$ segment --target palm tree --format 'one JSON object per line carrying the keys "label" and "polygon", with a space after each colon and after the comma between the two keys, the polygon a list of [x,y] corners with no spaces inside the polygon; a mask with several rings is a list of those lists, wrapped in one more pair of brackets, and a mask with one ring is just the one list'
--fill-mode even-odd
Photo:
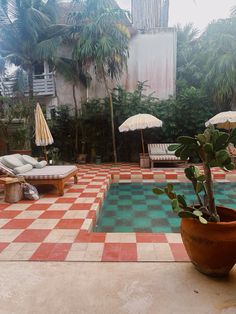
{"label": "palm tree", "polygon": [[59,37],[54,38],[55,27],[53,33],[50,27],[54,27],[55,19],[55,14],[56,0],[50,0],[46,1],[38,0],[37,1],[31,0],[0,0],[0,54],[10,62],[20,67],[27,72],[29,91],[29,98],[33,99],[33,77],[34,65],[36,61],[47,60],[53,56],[58,46]]}
{"label": "palm tree", "polygon": [[193,26],[193,24],[189,23],[184,26],[176,25],[177,33],[177,80],[186,80],[194,85],[195,78],[194,77],[197,72],[194,61],[197,50],[197,37],[199,32],[198,29]]}
{"label": "palm tree", "polygon": [[231,17],[231,18],[219,20],[210,24],[209,25],[206,31],[201,37],[202,53],[205,59],[206,81],[209,90],[212,94],[215,101],[219,106],[223,103],[229,102],[233,110],[236,110],[236,57],[235,53],[236,49],[236,17]]}
{"label": "palm tree", "polygon": [[231,9],[231,17],[236,17],[236,6],[233,6]]}
{"label": "palm tree", "polygon": [[84,74],[82,71],[81,65],[75,60],[64,58],[58,58],[60,59],[56,59],[55,63],[56,69],[58,72],[62,74],[66,81],[70,83],[72,86],[72,91],[74,103],[75,121],[75,152],[78,153],[78,149],[79,143],[78,139],[79,119],[79,113],[78,102],[76,96],[76,87],[81,83],[87,88],[89,84],[90,79],[88,76],[88,74]]}
{"label": "palm tree", "polygon": [[114,0],[79,0],[74,1],[79,7],[79,13],[74,16],[72,21],[77,25],[77,30],[79,30],[79,37],[76,43],[73,54],[74,58],[80,62],[85,69],[85,73],[92,66],[93,66],[98,77],[103,80],[106,92],[109,98],[112,135],[114,161],[117,162],[116,144],[115,135],[114,116],[113,107],[112,94],[109,88],[108,78],[112,80],[119,78],[126,66],[128,55],[128,47],[130,35],[128,29],[124,24],[128,21],[125,12],[119,8]]}

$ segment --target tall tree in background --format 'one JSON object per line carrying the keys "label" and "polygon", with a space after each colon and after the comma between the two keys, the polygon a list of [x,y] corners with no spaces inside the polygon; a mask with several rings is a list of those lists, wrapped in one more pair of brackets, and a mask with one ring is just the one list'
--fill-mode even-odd
{"label": "tall tree in background", "polygon": [[231,18],[216,21],[209,24],[206,30],[201,37],[200,42],[204,62],[206,77],[205,84],[206,82],[207,87],[219,109],[222,108],[222,104],[228,104],[232,110],[236,110],[236,53],[235,55],[236,47],[236,18],[234,14]]}
{"label": "tall tree in background", "polygon": [[59,37],[55,37],[53,33],[56,33],[55,24],[56,0],[41,1],[41,0],[33,1],[35,0],[0,0],[0,54],[10,62],[20,67],[27,72],[29,91],[29,98],[33,99],[33,81],[34,65],[36,61],[48,60],[53,56],[58,46],[59,41]]}
{"label": "tall tree in background", "polygon": [[177,75],[178,85],[183,86],[192,86],[197,87],[202,77],[201,70],[198,63],[199,56],[198,41],[198,36],[199,32],[197,28],[195,28],[191,23],[184,26],[176,25],[177,33]]}
{"label": "tall tree in background", "polygon": [[82,72],[81,65],[75,60],[64,58],[58,58],[55,63],[56,69],[65,79],[68,82],[72,85],[72,92],[74,104],[75,122],[75,151],[76,155],[78,153],[79,145],[78,133],[79,127],[79,111],[78,102],[76,96],[76,88],[80,83],[82,84],[87,88],[89,84],[89,78]]}
{"label": "tall tree in background", "polygon": [[125,24],[127,22],[126,13],[118,7],[114,0],[78,0],[73,2],[79,7],[78,13],[72,16],[73,23],[77,25],[77,29],[79,34],[73,53],[75,60],[79,61],[85,69],[84,73],[91,67],[93,67],[97,76],[103,80],[106,92],[109,98],[112,135],[114,161],[117,162],[117,158],[115,134],[114,117],[112,95],[109,86],[109,79],[113,80],[119,78],[126,66],[128,55],[129,47],[128,47],[130,35],[129,31]]}

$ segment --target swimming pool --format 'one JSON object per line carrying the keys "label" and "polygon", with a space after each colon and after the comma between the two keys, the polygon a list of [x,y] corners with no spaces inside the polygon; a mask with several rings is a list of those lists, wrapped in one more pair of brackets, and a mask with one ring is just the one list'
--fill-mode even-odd
{"label": "swimming pool", "polygon": [[[115,183],[111,185],[98,218],[97,224],[94,230],[96,232],[160,232],[164,233],[175,232],[179,232],[180,220],[172,211],[170,200],[164,195],[157,196],[151,191],[155,187],[162,187],[166,185],[165,183],[155,183],[151,184],[139,183]],[[222,204],[231,208],[236,209],[236,183],[217,183],[214,185],[215,189],[215,197],[218,205]],[[193,194],[191,183],[174,183],[176,193],[185,195],[188,200],[192,202],[196,200]]]}

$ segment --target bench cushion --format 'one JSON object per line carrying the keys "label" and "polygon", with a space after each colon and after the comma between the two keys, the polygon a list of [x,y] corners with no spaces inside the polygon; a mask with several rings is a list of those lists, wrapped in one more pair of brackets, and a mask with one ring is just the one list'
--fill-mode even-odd
{"label": "bench cushion", "polygon": [[34,158],[28,155],[22,155],[22,157],[24,161],[25,164],[30,164],[34,167],[37,165],[38,161]]}
{"label": "bench cushion", "polygon": [[6,155],[1,158],[1,163],[2,163],[7,167],[11,169],[13,169],[17,167],[23,166],[25,164],[22,161],[15,156],[13,155]]}
{"label": "bench cushion", "polygon": [[21,175],[22,177],[23,175],[26,180],[28,179],[43,180],[48,179],[46,180],[55,179],[62,179],[66,177],[76,170],[77,170],[77,167],[72,165],[64,166],[65,165],[61,166],[47,166],[43,168],[39,169],[37,169],[33,168],[32,170],[22,174]]}
{"label": "bench cushion", "polygon": [[175,161],[180,160],[180,158],[175,156],[176,155],[169,154],[171,155],[151,155],[149,156],[151,160],[160,161]]}
{"label": "bench cushion", "polygon": [[46,165],[47,167],[47,161],[45,160],[43,160],[39,162],[35,165],[35,168],[40,169],[45,167]]}
{"label": "bench cushion", "polygon": [[169,146],[175,144],[173,143],[160,143],[156,144],[148,144],[148,147],[149,155],[175,155],[175,152],[173,151],[169,151],[168,148]]}
{"label": "bench cushion", "polygon": [[155,155],[157,154],[159,155],[166,154],[166,144],[149,144],[149,152],[151,155]]}
{"label": "bench cushion", "polygon": [[25,165],[14,168],[14,173],[17,174],[25,173],[31,170],[33,167],[31,164],[25,164]]}

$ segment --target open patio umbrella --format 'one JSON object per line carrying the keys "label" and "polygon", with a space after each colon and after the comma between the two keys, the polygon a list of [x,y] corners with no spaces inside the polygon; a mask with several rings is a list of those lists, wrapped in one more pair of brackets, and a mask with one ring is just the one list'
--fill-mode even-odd
{"label": "open patio umbrella", "polygon": [[46,147],[48,145],[52,144],[54,141],[46,121],[39,103],[37,103],[35,111],[35,142],[37,146],[41,146],[44,147],[44,151],[46,160],[47,160]]}
{"label": "open patio umbrella", "polygon": [[143,131],[142,130],[147,128],[162,127],[162,121],[152,115],[148,114],[138,114],[128,118],[119,128],[120,133],[121,132],[125,132],[137,130],[141,130],[141,136],[142,148],[143,154],[145,154],[144,143],[143,135]]}
{"label": "open patio umbrella", "polygon": [[236,111],[225,111],[227,112],[222,112],[217,114],[205,123],[205,125],[206,127],[210,125],[215,125],[219,128],[225,129],[228,130],[235,128],[236,128]]}

